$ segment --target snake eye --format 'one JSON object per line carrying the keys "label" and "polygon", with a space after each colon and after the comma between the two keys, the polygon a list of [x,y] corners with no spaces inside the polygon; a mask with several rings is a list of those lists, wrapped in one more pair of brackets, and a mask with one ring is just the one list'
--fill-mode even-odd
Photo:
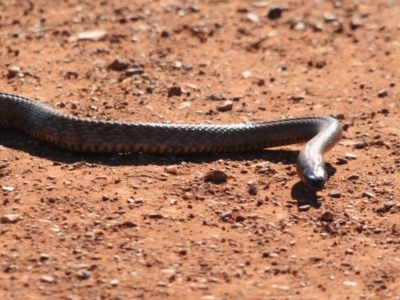
{"label": "snake eye", "polygon": [[327,179],[327,174],[324,168],[319,168],[314,170],[312,169],[305,169],[303,175],[304,183],[311,189],[309,190],[318,191],[322,190],[324,186]]}

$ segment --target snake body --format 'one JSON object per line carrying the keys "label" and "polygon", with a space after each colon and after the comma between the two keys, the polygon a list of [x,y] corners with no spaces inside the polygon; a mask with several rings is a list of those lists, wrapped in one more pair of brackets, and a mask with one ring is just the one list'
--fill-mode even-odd
{"label": "snake body", "polygon": [[342,130],[338,120],[328,116],[309,116],[272,121],[244,124],[218,125],[205,125],[201,124],[193,125],[104,121],[82,118],[61,113],[39,102],[17,95],[5,93],[0,93],[0,127],[19,129],[34,137],[71,151],[90,153],[136,153],[140,152],[160,154],[181,154],[215,152],[238,152],[255,150],[309,141],[300,152],[297,161],[297,171],[299,176],[311,190],[322,190],[327,179],[324,160],[322,155],[336,144],[342,136]]}

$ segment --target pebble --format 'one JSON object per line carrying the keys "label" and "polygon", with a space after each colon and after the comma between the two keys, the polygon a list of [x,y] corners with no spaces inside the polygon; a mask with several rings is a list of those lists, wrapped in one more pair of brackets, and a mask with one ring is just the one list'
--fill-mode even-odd
{"label": "pebble", "polygon": [[345,250],[345,254],[349,254],[350,255],[354,254],[354,251],[352,249],[348,248]]}
{"label": "pebble", "polygon": [[111,284],[109,285],[116,286],[120,283],[118,279],[112,279],[109,283]]}
{"label": "pebble", "polygon": [[332,22],[336,20],[336,16],[333,14],[329,12],[325,12],[323,16],[326,23],[327,22]]}
{"label": "pebble", "polygon": [[204,178],[205,181],[208,181],[216,183],[222,183],[227,181],[228,177],[228,176],[225,172],[217,170],[213,171],[212,171],[206,174]]}
{"label": "pebble", "polygon": [[321,216],[321,221],[327,222],[331,222],[334,221],[334,214],[330,211],[325,211]]}
{"label": "pebble", "polygon": [[254,196],[258,194],[258,190],[256,186],[254,185],[250,185],[248,189],[248,192],[249,194]]}
{"label": "pebble", "polygon": [[347,286],[356,286],[357,284],[357,282],[349,281],[344,281],[343,284]]}
{"label": "pebble", "polygon": [[303,21],[299,21],[295,23],[292,27],[293,30],[298,31],[302,31],[306,29],[306,25]]}
{"label": "pebble", "polygon": [[331,190],[329,194],[331,198],[339,198],[341,197],[341,193],[340,192],[336,190]]}
{"label": "pebble", "polygon": [[283,11],[281,7],[274,7],[270,9],[267,15],[268,18],[272,20],[275,20],[281,18],[282,14],[282,10]]}
{"label": "pebble", "polygon": [[216,101],[222,100],[224,98],[218,93],[213,93],[208,95],[205,97],[209,100]]}
{"label": "pebble", "polygon": [[318,61],[317,61],[315,66],[317,67],[315,68],[321,69],[325,67],[327,63],[326,62],[325,60],[320,60]]}
{"label": "pebble", "polygon": [[149,218],[154,219],[162,219],[163,217],[163,215],[162,214],[157,212],[152,212],[154,213],[149,213],[148,216]]}
{"label": "pebble", "polygon": [[182,94],[182,89],[180,87],[174,86],[170,88],[168,92],[168,96],[169,98],[173,96],[181,96]]}
{"label": "pebble", "polygon": [[17,66],[10,65],[12,66],[8,66],[7,71],[8,71],[7,76],[7,78],[12,78],[18,75],[19,74],[21,74],[21,67]]}
{"label": "pebble", "polygon": [[128,228],[132,228],[137,227],[137,224],[131,221],[125,221],[120,225],[123,227]]}
{"label": "pebble", "polygon": [[144,73],[144,72],[143,68],[137,65],[132,65],[125,71],[125,75],[127,76],[140,75]]}
{"label": "pebble", "polygon": [[95,30],[91,31],[86,31],[78,33],[76,36],[72,36],[70,39],[70,41],[79,40],[98,40],[104,37],[107,33],[105,30]]}
{"label": "pebble", "polygon": [[115,71],[122,71],[128,68],[130,64],[129,60],[125,58],[117,58],[110,64],[109,64],[107,68],[112,70]]}
{"label": "pebble", "polygon": [[257,14],[250,12],[248,12],[246,16],[247,20],[248,20],[254,23],[258,23],[260,20]]}
{"label": "pebble", "polygon": [[363,141],[358,141],[354,143],[354,148],[357,149],[362,149],[366,147],[368,145]]}
{"label": "pebble", "polygon": [[15,188],[11,186],[3,186],[2,189],[3,191],[7,191],[10,192],[14,191]]}
{"label": "pebble", "polygon": [[387,90],[385,89],[381,89],[383,90],[379,90],[377,94],[378,96],[378,97],[382,98],[387,96],[388,94]]}
{"label": "pebble", "polygon": [[298,209],[300,211],[307,211],[312,207],[309,205],[301,205],[303,206],[299,206]]}
{"label": "pebble", "polygon": [[13,224],[18,222],[20,218],[21,217],[17,214],[6,214],[0,217],[0,223],[5,224]]}
{"label": "pebble", "polygon": [[252,72],[248,70],[247,70],[243,72],[242,75],[243,78],[246,79],[250,77]]}
{"label": "pebble", "polygon": [[355,154],[351,153],[346,153],[345,156],[345,158],[350,159],[356,159],[357,157]]}
{"label": "pebble", "polygon": [[90,278],[91,274],[90,272],[85,269],[81,269],[76,272],[76,276],[80,279],[84,280]]}
{"label": "pebble", "polygon": [[238,215],[237,217],[236,215],[235,222],[239,223],[244,222],[246,218],[244,216]]}
{"label": "pebble", "polygon": [[193,198],[193,194],[190,192],[185,192],[182,197],[184,200],[188,200],[192,198]]}
{"label": "pebble", "polygon": [[373,198],[375,197],[375,194],[371,192],[367,191],[365,191],[362,193],[362,197]]}
{"label": "pebble", "polygon": [[50,256],[49,254],[45,253],[41,253],[40,256],[40,261],[44,262],[42,261],[46,261],[49,260]]}
{"label": "pebble", "polygon": [[337,158],[336,164],[339,165],[343,165],[348,163],[348,160],[344,158],[339,158],[341,157]]}
{"label": "pebble", "polygon": [[359,27],[362,26],[363,22],[361,18],[359,16],[355,15],[356,16],[353,16],[350,24],[350,28],[353,30],[355,30]]}
{"label": "pebble", "polygon": [[233,102],[229,100],[226,101],[222,104],[217,107],[217,111],[223,112],[230,111],[232,110],[233,106]]}
{"label": "pebble", "polygon": [[385,210],[388,211],[393,207],[396,205],[391,201],[388,202],[387,201],[384,205]]}
{"label": "pebble", "polygon": [[179,171],[176,165],[171,165],[173,166],[168,166],[165,168],[166,172],[174,175],[178,175],[179,173]]}
{"label": "pebble", "polygon": [[40,279],[42,282],[51,283],[55,282],[55,281],[54,277],[48,275],[44,275],[40,277]]}
{"label": "pebble", "polygon": [[346,179],[351,180],[355,180],[359,179],[360,175],[358,174],[352,174]]}
{"label": "pebble", "polygon": [[220,215],[220,219],[221,217],[222,221],[226,222],[230,222],[231,221],[232,213],[230,212],[223,212]]}

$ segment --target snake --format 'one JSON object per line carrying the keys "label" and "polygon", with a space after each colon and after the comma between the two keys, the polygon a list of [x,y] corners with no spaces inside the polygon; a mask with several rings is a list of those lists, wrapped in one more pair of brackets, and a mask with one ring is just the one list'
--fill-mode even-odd
{"label": "snake", "polygon": [[297,173],[301,180],[313,191],[319,191],[323,189],[328,178],[323,154],[332,148],[342,137],[342,128],[338,120],[330,116],[321,116],[315,115],[260,122],[254,122],[216,125],[212,124],[187,124],[107,121],[75,116],[62,113],[40,102],[18,95],[0,92],[0,128],[11,128],[20,130],[35,138],[46,141],[59,147],[74,152],[107,154],[116,153],[186,154],[251,151],[299,143],[306,143],[299,153],[296,164]]}

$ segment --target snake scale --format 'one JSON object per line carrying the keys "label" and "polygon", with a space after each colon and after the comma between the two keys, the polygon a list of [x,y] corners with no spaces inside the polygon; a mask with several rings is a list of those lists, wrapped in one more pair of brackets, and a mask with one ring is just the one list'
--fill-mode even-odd
{"label": "snake scale", "polygon": [[140,152],[160,154],[182,154],[216,152],[239,152],[255,150],[303,142],[307,142],[297,158],[297,172],[302,181],[312,190],[322,190],[327,179],[324,160],[322,155],[336,144],[342,136],[342,128],[337,120],[328,116],[309,116],[272,121],[241,124],[219,125],[205,125],[201,124],[191,125],[155,123],[146,123],[103,121],[67,115],[59,112],[41,103],[21,96],[5,93],[0,93],[0,128],[14,128],[19,129],[34,137],[71,151],[90,153],[136,153]]}

